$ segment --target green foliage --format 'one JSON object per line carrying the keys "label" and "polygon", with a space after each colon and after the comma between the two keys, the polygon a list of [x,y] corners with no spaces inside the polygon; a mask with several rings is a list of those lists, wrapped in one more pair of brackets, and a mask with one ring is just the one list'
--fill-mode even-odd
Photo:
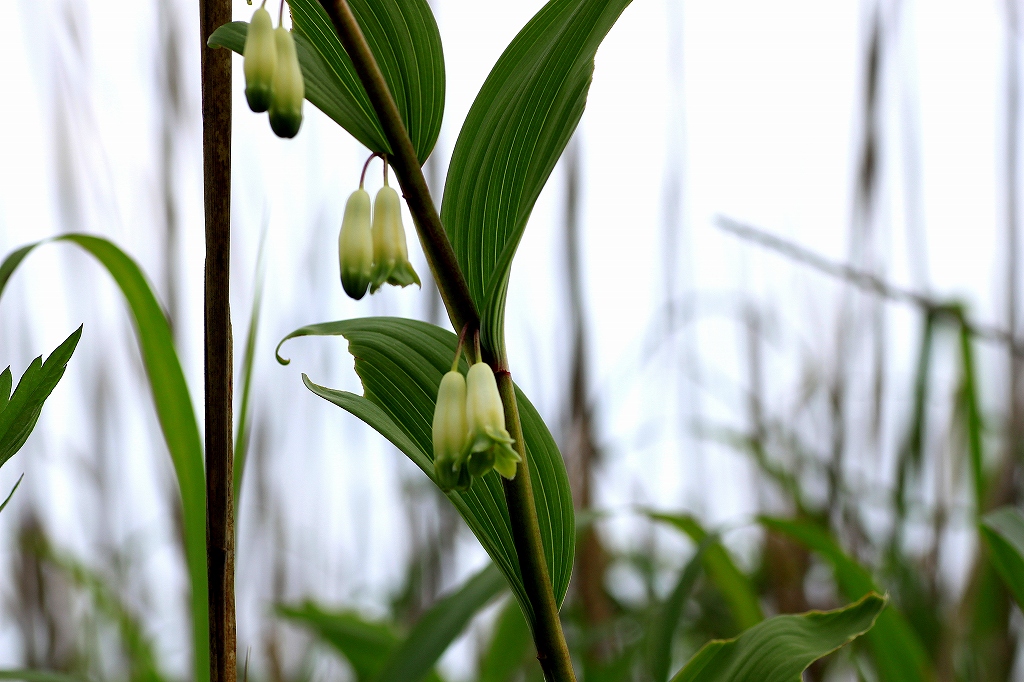
{"label": "green foliage", "polygon": [[476,613],[503,591],[506,585],[504,578],[492,563],[468,580],[459,590],[440,600],[420,618],[413,629],[399,647],[391,653],[384,668],[377,678],[377,682],[417,682],[427,674],[451,643],[463,630]]}
{"label": "green foliage", "polygon": [[[880,678],[883,682],[906,682],[932,680],[935,676],[925,648],[905,617],[890,604],[879,616],[877,623],[867,637],[872,658]],[[759,520],[763,526],[792,538],[816,552],[832,565],[839,590],[847,600],[855,601],[867,594],[879,591],[870,571],[846,554],[828,531],[812,522],[804,520],[791,520],[763,517]]]}
{"label": "green foliage", "polygon": [[41,356],[34,359],[22,376],[14,393],[10,393],[12,375],[9,366],[0,376],[0,466],[7,462],[25,443],[36,424],[44,403],[61,378],[81,336],[81,325],[43,362]]}
{"label": "green foliage", "polygon": [[438,601],[419,620],[406,638],[400,638],[394,627],[386,623],[369,622],[354,612],[328,612],[311,602],[295,607],[281,607],[277,610],[283,616],[308,627],[343,655],[352,666],[360,682],[416,682],[423,680],[439,682],[440,678],[432,670],[442,655],[475,615],[505,588],[505,580],[490,563],[454,592]]}
{"label": "green foliage", "polygon": [[443,197],[441,217],[481,316],[484,344],[504,356],[504,308],[512,260],[536,200],[577,125],[585,107],[598,46],[630,0],[551,0],[538,12],[509,45],[490,72],[464,122],[451,159]]}
{"label": "green foliage", "polygon": [[652,682],[665,682],[669,677],[674,636],[685,606],[701,573],[701,569],[708,547],[720,547],[711,535],[707,535],[699,544],[696,552],[684,567],[672,592],[659,609],[650,627],[649,638],[649,664]]}
{"label": "green foliage", "polygon": [[[715,539],[703,550],[702,559],[704,569],[708,577],[727,600],[736,625],[736,631],[745,630],[765,619],[755,590],[749,579],[741,572],[720,542]],[[698,544],[704,543],[709,536],[707,532],[694,517],[684,514],[665,514],[649,512],[650,518],[669,524],[687,535]]]}
{"label": "green foliage", "polygon": [[15,492],[19,486],[24,477],[24,473],[19,478],[10,492],[4,500],[0,505],[0,513],[5,508],[12,498]]}
{"label": "green foliage", "polygon": [[300,605],[278,607],[279,615],[310,629],[347,659],[354,671],[359,682],[370,682],[383,668],[390,653],[398,646],[399,636],[391,625],[384,623],[376,623],[366,620],[358,614],[350,611],[333,612],[325,610],[310,600]]}
{"label": "green foliage", "polygon": [[793,682],[800,679],[802,672],[814,661],[838,649],[870,629],[886,605],[886,599],[870,593],[856,603],[841,609],[825,612],[812,612],[800,615],[781,615],[762,622],[746,631],[735,639],[713,641],[704,646],[674,678],[672,682]]}
{"label": "green foliage", "polygon": [[67,234],[56,238],[30,244],[11,253],[0,265],[0,296],[17,267],[33,249],[48,241],[68,242],[77,245],[97,259],[112,277],[124,296],[131,312],[156,411],[175,471],[181,496],[186,560],[190,580],[195,679],[199,682],[209,679],[209,659],[205,504],[205,476],[202,444],[192,403],[166,318],[146,278],[137,263],[107,239],[81,234]]}
{"label": "green foliage", "polygon": [[980,527],[981,534],[985,539],[991,552],[991,560],[999,574],[1011,591],[1020,608],[1024,610],[1024,514],[1018,509],[1011,507],[1003,507],[990,513],[983,518]]}
{"label": "green foliage", "polygon": [[483,655],[480,669],[479,682],[510,682],[517,671],[521,669],[530,656],[533,646],[530,629],[517,602],[511,599],[504,607],[499,615],[490,640]]}
{"label": "green foliage", "polygon": [[0,670],[0,680],[15,680],[23,682],[88,682],[85,678],[49,671],[39,670],[15,669],[13,670]]}
{"label": "green foliage", "polygon": [[[294,331],[280,342],[299,336],[346,336],[364,391],[364,396],[322,387],[303,377],[310,390],[362,419],[394,444],[433,479],[431,427],[436,396],[442,375],[450,369],[457,343],[456,335],[428,323],[396,318],[363,318],[307,326]],[[560,604],[566,592],[573,562],[575,543],[574,515],[565,465],[553,439],[533,406],[517,387],[517,397],[527,449],[541,535],[556,600]],[[534,614],[523,584],[502,485],[496,472],[476,480],[468,491],[446,493],[506,579],[530,620]],[[463,357],[461,370],[468,368]]]}
{"label": "green foliage", "polygon": [[[432,12],[425,0],[349,0],[349,4],[381,69],[421,163],[425,162],[437,140],[444,111],[445,71],[441,40]],[[391,151],[376,115],[349,57],[338,39],[330,19],[316,0],[290,0],[289,4],[294,22],[296,45],[306,87],[305,98],[372,151],[386,153]],[[210,37],[209,46],[227,48],[242,55],[248,25],[244,22],[232,22],[217,29]]]}

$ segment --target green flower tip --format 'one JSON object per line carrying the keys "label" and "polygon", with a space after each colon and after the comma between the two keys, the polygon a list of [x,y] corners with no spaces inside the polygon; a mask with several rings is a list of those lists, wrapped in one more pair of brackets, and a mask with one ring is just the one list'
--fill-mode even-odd
{"label": "green flower tip", "polygon": [[403,287],[414,283],[420,285],[420,279],[409,261],[406,236],[402,222],[400,197],[394,189],[386,185],[378,191],[374,201],[372,227],[374,265],[371,277],[370,292],[374,293],[385,283]]}
{"label": "green flower tip", "polygon": [[360,188],[351,194],[347,202],[341,229],[339,233],[338,244],[341,282],[347,295],[356,300],[361,299],[367,291],[372,273],[373,259],[373,244],[371,232],[371,207],[369,194]]}
{"label": "green flower tip", "polygon": [[298,60],[293,36],[282,25],[273,31],[277,55],[277,65],[274,71],[272,83],[272,95],[269,111],[270,125],[277,136],[284,138],[292,138],[298,133],[302,120],[302,109],[304,97],[304,83],[301,69]]}
{"label": "green flower tip", "polygon": [[243,65],[246,82],[246,96],[250,109],[255,112],[265,112],[270,108],[272,99],[272,84],[278,61],[275,37],[270,13],[261,6],[254,13],[248,28],[243,54]]}

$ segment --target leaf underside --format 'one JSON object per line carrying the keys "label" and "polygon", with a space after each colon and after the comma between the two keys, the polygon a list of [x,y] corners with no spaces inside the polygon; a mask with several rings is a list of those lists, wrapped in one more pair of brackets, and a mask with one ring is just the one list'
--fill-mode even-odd
{"label": "leaf underside", "polygon": [[[362,419],[393,443],[429,476],[433,477],[431,428],[435,401],[441,378],[450,368],[457,344],[457,336],[434,325],[400,318],[363,318],[302,327],[281,341],[300,336],[346,336],[364,391],[364,396],[322,387],[303,377],[311,391]],[[522,392],[516,388],[542,540],[556,600],[560,604],[566,592],[573,562],[575,543],[574,515],[565,464],[544,422]],[[522,580],[502,485],[496,472],[492,472],[475,481],[468,492],[449,491],[448,496],[505,577],[531,623],[534,616]]]}

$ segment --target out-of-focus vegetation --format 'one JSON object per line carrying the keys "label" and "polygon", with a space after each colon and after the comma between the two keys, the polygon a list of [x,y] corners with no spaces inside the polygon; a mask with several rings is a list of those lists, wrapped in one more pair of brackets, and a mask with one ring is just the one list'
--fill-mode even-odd
{"label": "out-of-focus vegetation", "polygon": [[[735,527],[716,527],[692,509],[604,509],[593,487],[604,460],[597,421],[581,259],[578,150],[570,145],[565,165],[564,219],[569,389],[555,412],[564,417],[550,436],[536,409],[521,395],[524,428],[552,459],[560,453],[568,465],[568,482],[548,474],[575,509],[575,527],[555,504],[541,514],[547,547],[576,547],[573,567],[562,554],[553,580],[577,674],[587,682],[760,680],[1001,681],[1019,676],[1024,584],[1024,465],[1024,345],[1016,336],[1014,312],[1005,327],[980,325],[964,304],[893,286],[868,266],[832,263],[750,227],[731,231],[831,277],[873,312],[892,304],[909,306],[920,322],[909,411],[901,416],[895,462],[881,464],[849,448],[850,405],[843,383],[848,357],[840,344],[833,378],[808,382],[798,418],[765,403],[762,310],[744,310],[750,357],[746,428],[686,425],[748,459],[764,494],[759,513],[742,524],[758,538],[748,557],[723,540]],[[330,670],[362,682],[450,679],[439,659],[475,623],[467,668],[479,682],[541,680],[508,531],[488,525],[488,512],[502,496],[495,476],[466,496],[446,497],[432,487],[409,487],[403,500],[416,530],[401,581],[386,608],[372,616],[349,605],[288,598],[284,533],[267,500],[265,459],[276,455],[260,445],[260,418],[250,412],[252,376],[261,314],[262,269],[259,265],[241,366],[242,405],[236,440],[236,505],[245,472],[258,514],[254,531],[269,540],[274,592],[262,629],[239,650],[240,676],[276,682],[319,679],[321,660],[339,664]],[[130,548],[113,548],[101,570],[56,546],[32,507],[18,517],[18,543],[3,564],[16,586],[2,614],[18,631],[20,670],[0,671],[0,680],[171,680],[154,641],[168,635],[147,622],[146,600],[133,599],[124,588],[132,568]],[[207,676],[205,525],[200,429],[176,349],[176,274],[169,268],[165,309],[137,263],[107,240],[71,233],[60,238],[92,253],[113,277],[128,303],[156,414],[177,481],[176,529],[191,588],[191,629],[193,677]],[[429,396],[416,393],[417,384],[389,385],[373,363],[399,365],[412,354],[436,355],[439,373],[455,348],[455,336],[417,322],[402,323],[403,345],[392,343],[394,322],[362,319],[303,328],[292,335],[346,335],[367,397],[328,389],[305,380],[312,391],[373,423],[429,475]],[[11,396],[11,370],[0,373],[0,466],[22,445],[78,342],[79,330],[46,361],[32,364]],[[882,183],[877,173],[878,63],[883,35],[877,24],[865,52],[864,137],[858,149],[856,229],[866,229]],[[674,532],[685,552],[667,554],[653,542],[646,550],[624,550],[609,539],[603,524],[614,515],[630,515],[654,532]],[[1005,353],[1011,376],[1003,415],[984,413],[980,392],[994,377],[981,375],[976,358],[980,343]],[[454,541],[466,524],[499,561],[451,586],[458,558]],[[859,458],[869,466],[892,466],[892,489],[864,490],[849,462]],[[937,420],[934,406],[939,362],[956,377],[951,412]],[[847,315],[840,320],[841,334],[865,334],[885,349],[886,326]],[[943,572],[951,554],[967,569],[966,589],[954,592]],[[33,246],[14,252],[0,267],[0,292]],[[395,413],[419,420],[420,443],[393,425]],[[440,318],[436,290],[427,283],[423,318]],[[441,120],[431,122],[417,149],[428,155]],[[245,44],[241,27],[232,25],[224,44]],[[177,239],[174,211],[167,209],[167,244]],[[164,95],[173,102],[180,84],[171,74]],[[180,36],[168,35],[167,51],[179,49]],[[299,41],[300,57],[311,58],[308,45]],[[14,523],[15,515],[3,513],[0,524]],[[885,437],[877,427],[864,441]],[[953,490],[931,490],[950,479]],[[950,427],[936,438],[937,421]],[[1011,278],[1009,300],[1018,300]]]}

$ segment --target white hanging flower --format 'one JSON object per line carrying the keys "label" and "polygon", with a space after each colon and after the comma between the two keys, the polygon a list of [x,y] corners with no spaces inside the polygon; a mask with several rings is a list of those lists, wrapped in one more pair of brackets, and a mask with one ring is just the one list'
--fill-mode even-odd
{"label": "white hanging flower", "polygon": [[352,193],[346,204],[342,226],[339,234],[338,243],[341,281],[346,294],[357,301],[365,295],[370,282],[373,262],[373,243],[371,231],[371,207],[369,194],[361,188]]}

